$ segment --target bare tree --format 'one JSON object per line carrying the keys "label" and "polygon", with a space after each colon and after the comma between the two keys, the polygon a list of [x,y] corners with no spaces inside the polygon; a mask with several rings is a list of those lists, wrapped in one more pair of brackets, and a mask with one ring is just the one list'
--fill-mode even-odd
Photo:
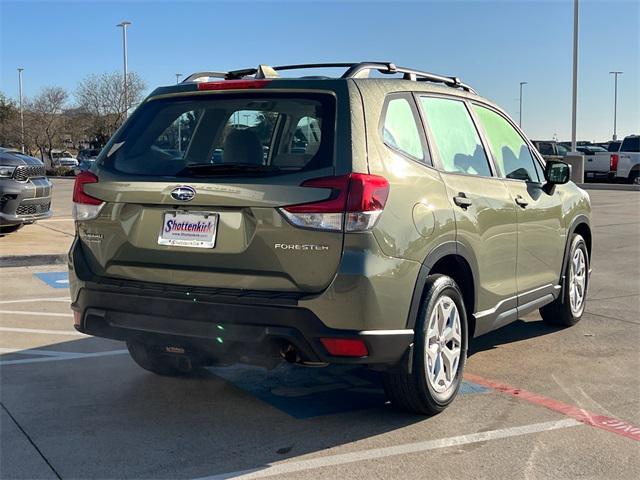
{"label": "bare tree", "polygon": [[129,73],[127,80],[127,101],[125,106],[125,100],[123,78],[119,72],[90,75],[80,82],[75,93],[76,100],[80,108],[93,116],[93,124],[94,136],[97,142],[103,145],[122,123],[126,117],[126,112],[136,105],[141,101],[145,86],[141,78],[135,73]]}
{"label": "bare tree", "polygon": [[66,129],[66,124],[63,112],[68,99],[68,93],[62,87],[44,87],[34,99],[26,102],[25,115],[25,144],[27,140],[39,150],[42,156],[46,152],[51,159],[52,149],[63,145],[63,135]]}
{"label": "bare tree", "polygon": [[0,146],[18,146],[20,143],[20,133],[19,110],[16,105],[16,102],[4,95],[4,93],[0,91]]}

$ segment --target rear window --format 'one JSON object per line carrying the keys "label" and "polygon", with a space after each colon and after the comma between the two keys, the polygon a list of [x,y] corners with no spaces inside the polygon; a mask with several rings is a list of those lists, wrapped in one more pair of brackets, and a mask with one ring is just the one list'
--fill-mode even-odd
{"label": "rear window", "polygon": [[323,168],[333,165],[333,143],[335,104],[333,96],[318,94],[250,94],[245,93],[151,100],[139,109],[115,141],[102,165],[118,172],[137,175],[198,177],[203,176],[275,174]]}
{"label": "rear window", "polygon": [[543,155],[555,155],[555,150],[554,152],[553,144],[548,142],[537,142],[536,146],[537,146],[538,151]]}
{"label": "rear window", "polygon": [[622,152],[640,152],[640,137],[628,137],[623,140],[620,150]]}
{"label": "rear window", "polygon": [[610,142],[607,148],[608,151],[611,152],[615,152],[619,151],[620,145],[621,147],[621,142],[617,142],[613,141],[615,142]]}

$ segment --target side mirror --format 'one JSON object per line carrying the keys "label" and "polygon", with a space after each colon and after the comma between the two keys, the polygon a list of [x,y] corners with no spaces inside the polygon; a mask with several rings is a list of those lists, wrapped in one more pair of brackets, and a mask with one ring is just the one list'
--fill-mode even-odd
{"label": "side mirror", "polygon": [[545,177],[548,183],[552,185],[561,184],[565,184],[570,181],[571,174],[571,170],[570,166],[566,163],[561,161],[554,160],[550,160],[546,162],[545,173]]}

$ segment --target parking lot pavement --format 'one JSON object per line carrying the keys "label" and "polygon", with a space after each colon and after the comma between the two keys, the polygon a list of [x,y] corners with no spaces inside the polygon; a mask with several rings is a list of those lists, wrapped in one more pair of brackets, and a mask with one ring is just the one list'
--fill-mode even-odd
{"label": "parking lot pavement", "polygon": [[640,195],[635,192],[592,191],[595,249],[589,299],[583,321],[568,330],[546,327],[536,313],[472,342],[463,394],[443,413],[431,419],[399,412],[383,402],[378,378],[366,371],[348,368],[306,369],[285,365],[271,372],[243,366],[226,369],[208,369],[195,379],[177,379],[155,376],[136,367],[119,342],[86,337],[73,330],[62,266],[0,268],[0,375],[1,421],[0,478],[208,478],[413,478],[637,478],[640,473],[640,315]]}

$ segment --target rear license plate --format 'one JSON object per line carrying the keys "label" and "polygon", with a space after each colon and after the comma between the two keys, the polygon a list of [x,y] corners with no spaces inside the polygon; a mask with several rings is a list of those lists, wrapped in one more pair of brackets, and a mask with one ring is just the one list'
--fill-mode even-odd
{"label": "rear license plate", "polygon": [[158,240],[158,244],[165,245],[199,248],[214,248],[216,241],[219,214],[210,212],[176,211],[170,211],[164,213],[162,228]]}

